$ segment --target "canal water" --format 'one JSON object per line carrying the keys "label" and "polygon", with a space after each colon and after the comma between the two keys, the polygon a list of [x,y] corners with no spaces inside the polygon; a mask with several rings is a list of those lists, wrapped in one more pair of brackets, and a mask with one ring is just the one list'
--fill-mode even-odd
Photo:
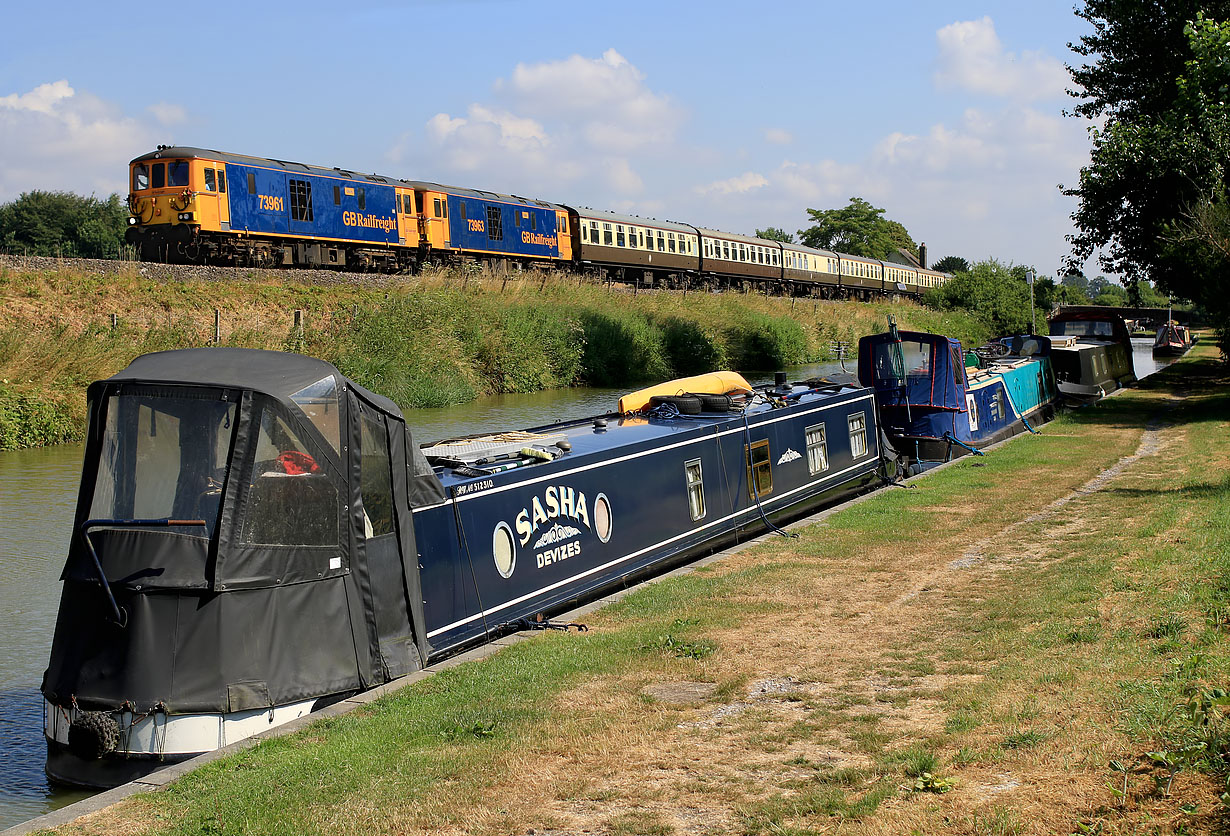
{"label": "canal water", "polygon": [[[86,797],[89,793],[70,791],[49,785],[43,773],[42,702],[38,689],[48,657],[60,592],[59,579],[71,529],[83,451],[80,444],[0,453],[0,598],[0,830]],[[622,389],[567,389],[520,395],[495,396],[455,407],[409,411],[406,418],[419,443],[491,430],[529,427],[613,411]],[[1150,355],[1152,340],[1134,341],[1134,359],[1138,376],[1143,377],[1160,367]],[[791,368],[792,381],[841,370],[836,363]]]}

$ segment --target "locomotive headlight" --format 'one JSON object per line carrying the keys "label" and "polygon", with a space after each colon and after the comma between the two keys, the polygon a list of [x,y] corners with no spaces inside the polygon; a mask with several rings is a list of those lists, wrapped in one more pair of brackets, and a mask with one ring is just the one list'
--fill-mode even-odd
{"label": "locomotive headlight", "polygon": [[138,220],[136,217],[130,217],[128,220],[129,225],[133,225],[137,224]]}
{"label": "locomotive headlight", "polygon": [[178,215],[180,221],[191,221],[193,218],[193,213],[189,212],[181,213]]}

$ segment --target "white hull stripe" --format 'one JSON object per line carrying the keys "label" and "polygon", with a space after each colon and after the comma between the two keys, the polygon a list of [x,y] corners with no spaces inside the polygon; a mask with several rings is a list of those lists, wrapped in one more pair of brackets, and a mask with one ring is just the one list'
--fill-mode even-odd
{"label": "white hull stripe", "polygon": [[[743,515],[758,515],[757,507],[753,506],[733,513],[618,558],[498,605],[432,631],[427,634],[428,638],[447,632],[471,622],[489,616],[502,610],[550,592],[560,587],[633,559],[653,550],[666,546],[676,541]],[[765,507],[797,493],[815,487],[824,482],[865,466],[873,459],[866,459],[845,469],[825,476],[762,503]]]}
{"label": "white hull stripe", "polygon": [[[461,502],[535,484],[544,481],[558,479],[578,473],[677,448],[705,442],[733,434],[742,434],[746,431],[742,425],[736,428],[709,435],[703,435],[697,438],[640,451],[558,472],[554,472],[537,477],[467,494],[439,503],[414,508],[413,513],[441,507],[455,502]],[[785,420],[800,418],[818,412],[864,400],[875,402],[872,394],[862,396],[835,403],[828,403],[813,409],[758,422],[749,422],[752,429]]]}

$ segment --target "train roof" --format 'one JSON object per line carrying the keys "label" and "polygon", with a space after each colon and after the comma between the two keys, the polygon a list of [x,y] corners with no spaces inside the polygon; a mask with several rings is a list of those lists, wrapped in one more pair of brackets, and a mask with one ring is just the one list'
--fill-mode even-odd
{"label": "train roof", "polygon": [[697,227],[701,234],[709,237],[730,240],[741,241],[762,246],[766,245],[780,247],[780,242],[737,233],[733,233],[707,228]]}
{"label": "train roof", "polygon": [[824,257],[834,257],[840,255],[834,251],[810,247],[802,244],[782,242],[782,249],[791,251],[814,254]]}
{"label": "train roof", "polygon": [[162,159],[199,158],[243,165],[256,165],[274,168],[280,168],[288,172],[299,173],[307,173],[321,176],[338,177],[363,182],[406,185],[406,181],[390,175],[364,174],[336,167],[330,168],[308,165],[304,163],[245,155],[186,146],[161,146],[158,150],[133,158],[132,163]]}
{"label": "train roof", "polygon": [[535,206],[555,210],[568,210],[567,206],[537,199],[482,190],[456,187],[425,181],[409,181],[403,180],[399,183],[414,190],[436,191],[450,195],[488,200],[493,200],[530,206]]}
{"label": "train roof", "polygon": [[585,207],[565,207],[577,213],[579,218],[587,220],[591,219],[605,222],[609,222],[683,232],[689,234],[695,234],[698,230],[690,225],[676,222],[623,214],[602,210],[598,210]]}

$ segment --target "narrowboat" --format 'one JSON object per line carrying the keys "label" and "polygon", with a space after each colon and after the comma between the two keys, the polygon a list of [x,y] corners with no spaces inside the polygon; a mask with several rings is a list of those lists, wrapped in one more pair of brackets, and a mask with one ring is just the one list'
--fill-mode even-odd
{"label": "narrowboat", "polygon": [[1056,389],[1049,356],[1049,340],[1030,334],[965,352],[958,340],[930,333],[899,331],[891,324],[889,332],[859,339],[859,381],[875,391],[881,429],[910,471],[922,470],[1028,430],[1054,415]]}
{"label": "narrowboat", "polygon": [[1190,348],[1191,344],[1187,329],[1173,320],[1170,320],[1158,330],[1152,350],[1152,354],[1156,356],[1175,357],[1181,356]]}
{"label": "narrowboat", "polygon": [[81,486],[48,669],[43,680],[48,775],[58,782],[105,788],[132,779],[163,764],[215,749],[396,678],[635,579],[879,483],[880,447],[871,392],[845,380],[819,380],[754,389],[733,372],[685,379],[627,395],[611,413],[584,420],[416,446],[401,409],[321,361],[289,353],[205,347],[146,355],[88,390],[89,423]]}
{"label": "narrowboat", "polygon": [[1059,391],[1068,401],[1089,402],[1135,382],[1130,335],[1122,318],[1115,313],[1094,308],[1066,309],[1050,319],[1051,357]]}

